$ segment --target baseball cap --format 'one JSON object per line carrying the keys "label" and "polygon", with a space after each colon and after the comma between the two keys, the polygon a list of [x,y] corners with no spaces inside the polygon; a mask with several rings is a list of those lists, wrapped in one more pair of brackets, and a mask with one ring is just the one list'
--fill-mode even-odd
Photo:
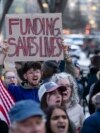
{"label": "baseball cap", "polygon": [[65,91],[66,89],[66,87],[64,86],[59,85],[54,82],[50,81],[51,82],[47,82],[40,86],[38,93],[39,98],[40,102],[42,98],[45,93],[55,91],[53,90],[60,89],[61,91]]}
{"label": "baseball cap", "polygon": [[44,114],[41,109],[39,104],[36,102],[32,100],[21,100],[23,101],[16,102],[16,103],[12,108],[9,113],[9,115],[11,122],[19,122],[24,120],[30,117],[35,116],[43,116]]}

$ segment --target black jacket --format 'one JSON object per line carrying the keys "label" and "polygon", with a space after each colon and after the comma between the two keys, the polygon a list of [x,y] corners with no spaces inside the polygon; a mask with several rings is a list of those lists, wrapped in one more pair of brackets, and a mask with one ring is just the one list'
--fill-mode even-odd
{"label": "black jacket", "polygon": [[2,120],[0,120],[0,133],[8,133],[8,125]]}

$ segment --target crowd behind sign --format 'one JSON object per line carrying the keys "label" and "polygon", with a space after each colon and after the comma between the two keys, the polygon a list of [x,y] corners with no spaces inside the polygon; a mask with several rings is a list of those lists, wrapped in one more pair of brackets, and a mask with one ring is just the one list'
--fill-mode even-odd
{"label": "crowd behind sign", "polygon": [[9,47],[8,57],[10,61],[35,61],[54,60],[59,60],[63,59],[63,52],[61,47],[62,41],[62,36],[61,38],[62,32],[62,22],[61,15],[60,13],[57,13],[53,14],[20,14],[6,15],[6,30]]}

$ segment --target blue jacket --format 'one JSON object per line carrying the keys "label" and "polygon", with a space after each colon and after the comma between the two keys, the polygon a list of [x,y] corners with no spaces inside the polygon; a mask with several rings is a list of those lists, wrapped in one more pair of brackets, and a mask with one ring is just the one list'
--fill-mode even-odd
{"label": "blue jacket", "polygon": [[82,133],[100,133],[100,108],[98,109],[97,109],[95,113],[94,113],[84,121],[83,126],[81,132]]}
{"label": "blue jacket", "polygon": [[37,102],[39,102],[38,93],[38,87],[28,88],[23,87],[25,86],[17,85],[18,86],[13,85],[9,85],[8,88],[8,90],[12,97],[14,98],[15,102],[22,100],[31,99]]}

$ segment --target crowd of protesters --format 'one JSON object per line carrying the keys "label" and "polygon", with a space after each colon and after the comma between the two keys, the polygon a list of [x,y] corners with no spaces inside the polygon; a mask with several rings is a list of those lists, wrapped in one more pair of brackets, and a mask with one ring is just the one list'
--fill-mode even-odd
{"label": "crowd of protesters", "polygon": [[[34,62],[23,62],[25,63],[17,62],[15,64],[15,71],[11,70],[5,70],[4,65],[4,61],[8,51],[8,47],[2,48],[2,57],[0,57],[0,74],[4,84],[8,92],[14,100],[15,104],[8,113],[10,120],[10,125],[7,125],[7,123],[1,119],[0,122],[0,132],[5,133],[63,133],[100,133],[100,51],[95,55],[91,58],[91,62],[90,71],[84,82],[81,76],[81,69],[78,63],[76,62],[73,63],[71,58],[68,52],[68,47],[62,47],[64,52],[64,61],[63,59],[64,65],[62,69],[61,62],[54,61]],[[84,104],[82,103],[85,98],[87,105],[89,109],[90,116],[87,118],[85,118],[84,109]],[[87,102],[86,96],[89,95],[89,99]]]}

